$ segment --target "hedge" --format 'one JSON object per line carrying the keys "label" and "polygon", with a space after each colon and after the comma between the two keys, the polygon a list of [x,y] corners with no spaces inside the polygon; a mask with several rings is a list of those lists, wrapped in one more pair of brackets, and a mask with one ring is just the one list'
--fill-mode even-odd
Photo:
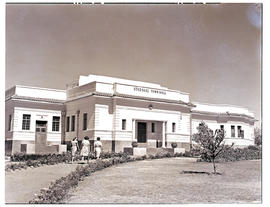
{"label": "hedge", "polygon": [[[250,160],[261,159],[262,155],[262,152],[261,147],[255,146],[249,146],[245,148],[233,148],[226,146],[224,150],[217,156],[216,161],[219,162],[237,161],[242,160]],[[209,157],[205,154],[202,154],[200,158],[204,161],[210,162],[211,161]]]}
{"label": "hedge", "polygon": [[[71,160],[71,154],[72,153],[68,152],[67,153],[59,154],[46,154],[42,155],[38,154],[30,154],[18,153],[11,156],[11,160],[11,164],[6,165],[5,171],[20,169],[25,169],[28,167],[38,167],[42,165],[52,165],[60,163],[70,162]],[[100,154],[102,159],[117,157],[127,157],[127,153],[118,152],[120,153],[113,153],[105,152]],[[81,159],[81,157],[78,153],[75,157],[74,161],[82,160]],[[89,155],[89,159],[96,159],[94,153],[90,153]],[[12,163],[13,162],[18,162],[16,163]]]}

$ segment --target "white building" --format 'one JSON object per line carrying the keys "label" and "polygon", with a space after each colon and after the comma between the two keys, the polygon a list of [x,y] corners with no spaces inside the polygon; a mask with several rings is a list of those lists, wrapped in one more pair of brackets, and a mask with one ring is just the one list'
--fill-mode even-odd
{"label": "white building", "polygon": [[100,136],[105,151],[122,151],[127,147],[131,147],[132,141],[138,141],[139,147],[152,148],[171,148],[171,143],[176,142],[178,148],[185,148],[186,152],[190,150],[192,134],[196,132],[196,128],[203,119],[211,129],[222,128],[226,131],[226,140],[227,144],[234,142],[236,146],[246,146],[254,143],[254,114],[242,107],[221,105],[190,103],[189,94],[163,87],[158,84],[101,76],[90,75],[88,76],[80,76],[79,81],[68,86],[66,91],[60,90],[20,86],[16,86],[6,91],[6,151],[13,152],[41,153],[56,152],[61,152],[65,144],[69,143],[75,136],[81,140],[87,135],[92,145],[95,139]]}

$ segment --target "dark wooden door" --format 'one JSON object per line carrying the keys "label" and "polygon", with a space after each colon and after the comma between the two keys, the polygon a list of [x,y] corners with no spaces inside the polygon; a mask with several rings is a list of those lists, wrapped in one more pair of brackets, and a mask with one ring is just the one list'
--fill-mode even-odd
{"label": "dark wooden door", "polygon": [[146,141],[146,123],[144,122],[138,122],[138,129],[137,138],[138,142],[145,143]]}
{"label": "dark wooden door", "polygon": [[36,124],[36,135],[35,144],[38,145],[46,145],[47,141],[47,122],[45,121],[37,121]]}

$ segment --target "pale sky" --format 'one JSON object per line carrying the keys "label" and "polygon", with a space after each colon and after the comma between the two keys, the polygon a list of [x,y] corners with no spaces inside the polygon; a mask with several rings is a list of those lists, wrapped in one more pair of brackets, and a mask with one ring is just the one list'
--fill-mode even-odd
{"label": "pale sky", "polygon": [[81,75],[96,74],[149,82],[159,83],[168,88],[190,93],[191,102],[226,104],[245,106],[255,113],[255,117],[260,120],[261,100],[261,4],[182,5],[63,5],[13,4],[6,7],[6,89],[16,85],[25,85],[61,89],[65,89],[66,84],[74,81]]}

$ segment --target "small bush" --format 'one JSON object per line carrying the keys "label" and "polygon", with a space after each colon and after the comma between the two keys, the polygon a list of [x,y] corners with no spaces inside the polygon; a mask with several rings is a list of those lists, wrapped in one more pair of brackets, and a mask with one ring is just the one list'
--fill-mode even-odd
{"label": "small bush", "polygon": [[132,147],[137,147],[138,145],[139,144],[135,141],[132,142]]}
{"label": "small bush", "polygon": [[171,144],[172,148],[176,148],[177,147],[177,143],[176,142],[172,142]]}

